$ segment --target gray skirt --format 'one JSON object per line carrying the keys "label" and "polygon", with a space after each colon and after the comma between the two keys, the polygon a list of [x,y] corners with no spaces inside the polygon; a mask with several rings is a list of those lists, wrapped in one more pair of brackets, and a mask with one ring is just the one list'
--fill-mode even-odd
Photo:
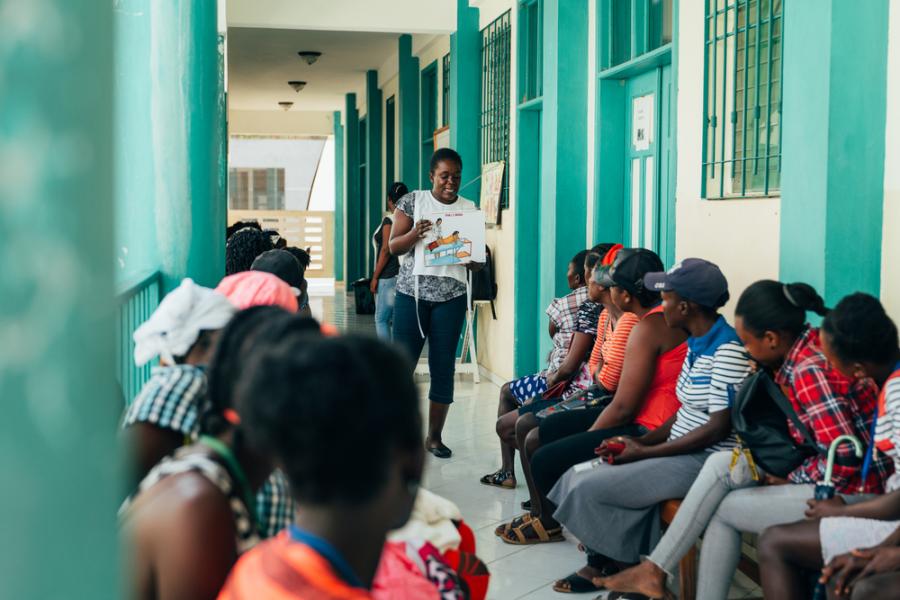
{"label": "gray skirt", "polygon": [[553,487],[548,497],[557,507],[553,516],[581,541],[590,550],[621,562],[636,563],[654,548],[661,536],[659,504],[666,500],[684,498],[709,455],[708,451],[693,454],[650,459],[622,465],[583,463],[570,468]]}

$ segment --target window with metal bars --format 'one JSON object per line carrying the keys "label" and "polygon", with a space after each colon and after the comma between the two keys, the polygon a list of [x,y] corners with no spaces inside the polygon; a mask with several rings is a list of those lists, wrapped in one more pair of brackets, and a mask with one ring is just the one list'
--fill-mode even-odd
{"label": "window with metal bars", "polygon": [[442,126],[449,126],[450,104],[450,53],[446,53],[442,59],[442,120],[441,122]]}
{"label": "window with metal bars", "polygon": [[705,38],[706,42],[705,71],[703,197],[718,198],[773,195],[780,190],[782,109],[783,0],[706,0]]}
{"label": "window with metal bars", "polygon": [[508,208],[509,204],[508,188],[510,103],[510,68],[511,60],[510,11],[506,11],[482,30],[482,92],[480,129],[481,133],[481,151],[482,163],[504,161],[505,165],[503,186],[500,198],[500,208]]}

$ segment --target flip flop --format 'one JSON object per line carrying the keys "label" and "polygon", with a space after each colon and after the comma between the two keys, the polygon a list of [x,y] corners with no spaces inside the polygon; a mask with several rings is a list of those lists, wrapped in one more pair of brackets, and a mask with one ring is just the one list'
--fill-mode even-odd
{"label": "flip flop", "polygon": [[497,470],[499,471],[482,476],[479,480],[482,484],[511,490],[516,488],[516,482],[513,473],[510,471]]}
{"label": "flip flop", "polygon": [[451,458],[452,452],[447,446],[442,445],[435,447],[428,447],[427,450],[433,455],[438,458],[444,459]]}

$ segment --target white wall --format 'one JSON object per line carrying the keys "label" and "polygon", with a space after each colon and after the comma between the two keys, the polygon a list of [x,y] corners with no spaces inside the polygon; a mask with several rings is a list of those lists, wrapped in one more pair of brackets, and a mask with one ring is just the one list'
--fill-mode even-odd
{"label": "white wall", "polygon": [[309,211],[334,211],[335,205],[335,146],[334,135],[326,139],[314,181],[310,198]]}
{"label": "white wall", "polygon": [[230,110],[228,114],[228,121],[229,135],[288,136],[324,136],[333,135],[333,116],[331,112],[307,111],[292,110],[288,111],[248,111]]}
{"label": "white wall", "polygon": [[887,310],[895,321],[900,323],[900,236],[898,232],[900,228],[900,113],[898,109],[900,105],[900,3],[895,0],[890,5],[888,64],[887,72],[888,83],[885,167],[885,192],[883,222],[884,226],[883,233],[881,288],[881,296]]}
{"label": "white wall", "polygon": [[729,316],[740,293],[750,284],[762,278],[778,278],[779,264],[780,198],[710,201],[701,199],[702,133],[704,75],[702,67],[704,63],[704,2],[679,2],[678,27],[679,52],[678,77],[676,228],[676,256],[679,260],[688,257],[702,257],[719,265],[729,282],[732,299],[725,311]]}

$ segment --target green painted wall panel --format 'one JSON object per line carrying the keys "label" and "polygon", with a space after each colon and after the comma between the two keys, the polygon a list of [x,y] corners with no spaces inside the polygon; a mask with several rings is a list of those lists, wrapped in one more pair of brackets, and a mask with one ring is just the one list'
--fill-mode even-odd
{"label": "green painted wall panel", "polygon": [[359,128],[359,122],[358,111],[356,107],[356,94],[350,93],[345,96],[345,157],[344,166],[346,182],[345,186],[346,194],[344,198],[346,275],[349,284],[363,276],[363,251],[360,245],[360,224],[364,218],[363,191],[360,185],[359,169],[360,165]]}
{"label": "green painted wall panel", "polygon": [[479,202],[481,165],[480,153],[481,67],[481,35],[479,27],[479,9],[468,7],[468,0],[457,0],[457,31],[451,35],[450,82],[450,144],[462,157],[464,167],[460,195],[477,203]]}
{"label": "green painted wall panel", "polygon": [[3,267],[0,271],[0,384],[4,413],[0,425],[0,470],[6,483],[0,498],[0,597],[12,599],[59,598],[120,599],[120,551],[116,534],[116,511],[122,496],[121,449],[115,443],[121,404],[114,391],[113,308],[113,17],[112,4],[81,0],[45,0],[41,2],[5,2],[0,13],[0,153],[5,176],[0,177],[0,236]]}
{"label": "green painted wall panel", "polygon": [[419,179],[419,159],[421,138],[419,128],[419,59],[412,56],[412,39],[410,35],[405,34],[400,36],[398,44],[399,48],[399,86],[397,103],[399,136],[399,176],[401,181],[405,182],[410,189],[414,189]]}
{"label": "green painted wall panel", "polygon": [[815,286],[832,304],[845,294],[860,290],[878,295],[880,283],[885,128],[888,1],[877,0],[861,5],[832,0],[817,2],[797,0],[785,4],[784,57],[784,109],[780,273],[782,280],[804,280]]}
{"label": "green painted wall panel", "polygon": [[344,263],[345,257],[345,232],[344,179],[344,128],[341,122],[341,111],[334,111],[333,117],[335,164],[335,215],[334,238],[334,259],[335,279],[339,282],[344,281],[345,267]]}
{"label": "green painted wall panel", "polygon": [[594,239],[598,242],[621,242],[625,239],[624,220],[624,204],[625,174],[624,150],[626,146],[625,131],[625,84],[624,80],[597,79],[597,93],[595,175],[595,184]]}
{"label": "green painted wall panel", "polygon": [[374,270],[375,255],[372,245],[368,240],[382,220],[385,208],[385,191],[387,186],[383,184],[382,153],[382,137],[383,133],[382,116],[383,106],[381,90],[378,88],[377,71],[369,70],[366,75],[367,107],[366,125],[367,129],[366,144],[367,199],[365,208],[364,247],[365,251],[364,274],[368,277]]}

